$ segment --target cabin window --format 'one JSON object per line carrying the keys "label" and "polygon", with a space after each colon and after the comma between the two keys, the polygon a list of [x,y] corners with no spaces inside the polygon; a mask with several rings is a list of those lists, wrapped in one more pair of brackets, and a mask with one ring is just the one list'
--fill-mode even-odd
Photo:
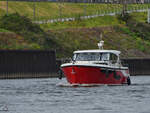
{"label": "cabin window", "polygon": [[100,53],[78,53],[76,59],[76,61],[99,61],[100,59]]}
{"label": "cabin window", "polygon": [[110,59],[112,62],[113,63],[117,63],[118,57],[118,56],[114,54],[110,54]]}
{"label": "cabin window", "polygon": [[109,59],[109,54],[107,53],[100,53],[96,52],[93,52],[89,53],[80,53],[74,54],[74,55],[73,59],[77,61],[108,61]]}
{"label": "cabin window", "polygon": [[74,54],[72,59],[74,60],[72,61],[75,61],[77,56],[77,54]]}
{"label": "cabin window", "polygon": [[109,54],[107,53],[101,53],[101,61],[108,61],[109,59]]}

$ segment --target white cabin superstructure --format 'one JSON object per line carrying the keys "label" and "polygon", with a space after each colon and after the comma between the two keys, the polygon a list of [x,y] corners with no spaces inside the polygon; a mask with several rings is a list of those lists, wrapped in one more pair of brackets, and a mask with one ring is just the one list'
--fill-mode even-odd
{"label": "white cabin superstructure", "polygon": [[74,53],[73,60],[75,64],[83,63],[86,64],[100,64],[113,66],[117,67],[115,66],[121,67],[120,54],[122,52],[115,50],[81,50],[79,51],[74,51]]}

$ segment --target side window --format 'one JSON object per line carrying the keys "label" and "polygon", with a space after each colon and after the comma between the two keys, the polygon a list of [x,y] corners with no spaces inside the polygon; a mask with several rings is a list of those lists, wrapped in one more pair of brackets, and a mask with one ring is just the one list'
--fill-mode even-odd
{"label": "side window", "polygon": [[114,63],[117,63],[117,59],[118,59],[117,55],[113,54],[110,54],[110,59],[114,65]]}
{"label": "side window", "polygon": [[75,60],[76,60],[77,54],[74,54],[72,59]]}
{"label": "side window", "polygon": [[106,53],[102,53],[101,58],[102,61],[106,61],[110,59],[108,59],[108,54]]}

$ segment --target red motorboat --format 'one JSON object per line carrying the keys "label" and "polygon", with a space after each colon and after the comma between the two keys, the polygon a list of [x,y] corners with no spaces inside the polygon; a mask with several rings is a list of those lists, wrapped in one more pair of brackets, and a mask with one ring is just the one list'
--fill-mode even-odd
{"label": "red motorboat", "polygon": [[61,68],[63,72],[66,77],[67,81],[71,84],[113,84],[126,84],[130,85],[131,84],[129,71],[128,67],[123,67],[120,61],[120,56],[119,58],[120,52],[121,51],[113,50],[103,50],[102,47],[104,42],[102,41],[101,40],[99,44],[98,44],[100,49],[96,50],[87,50],[75,51],[71,63],[66,63],[61,65]]}

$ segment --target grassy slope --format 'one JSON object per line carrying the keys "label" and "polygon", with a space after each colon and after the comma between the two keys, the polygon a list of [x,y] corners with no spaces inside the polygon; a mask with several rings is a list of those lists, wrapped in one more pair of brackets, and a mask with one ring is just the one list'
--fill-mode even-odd
{"label": "grassy slope", "polygon": [[[79,49],[97,49],[97,44],[100,39],[99,38],[101,32],[103,32],[104,36],[105,45],[105,49],[117,49],[122,51],[123,53],[123,57],[149,57],[150,51],[150,42],[145,40],[140,37],[134,36],[134,35],[124,23],[118,21],[116,17],[112,16],[104,16],[106,17],[101,17],[90,19],[83,21],[68,22],[60,23],[55,23],[47,25],[42,25],[42,27],[46,30],[50,29],[50,33],[55,34],[53,35],[57,37],[54,39],[60,46],[56,49],[58,52],[58,57],[62,57],[71,56],[73,51]],[[133,13],[132,16],[139,22],[146,22],[146,17],[147,13]]]}
{"label": "grassy slope", "polygon": [[[105,41],[105,45],[104,48],[107,49],[114,49],[121,50],[123,54],[122,58],[123,57],[150,57],[150,43],[138,37],[136,38],[134,38],[128,34],[119,30],[118,31],[118,27],[114,26],[115,27],[102,27],[82,28],[75,28],[56,30],[49,30],[48,33],[53,36],[52,37],[51,39],[57,44],[57,46],[53,45],[54,49],[56,49],[57,56],[58,58],[67,57],[71,57],[74,50],[83,49],[97,49],[97,43],[99,42],[100,38],[100,33],[103,32],[103,40]],[[35,48],[34,48],[32,43],[28,43],[23,37],[14,33],[7,32],[3,33],[0,33],[0,49],[37,49]],[[125,25],[119,27],[119,28],[124,29],[128,29],[124,26]],[[53,46],[51,45],[50,45],[51,47]],[[53,48],[48,48],[51,49]]]}
{"label": "grassy slope", "polygon": [[[127,34],[123,32],[118,31],[115,27],[96,27],[94,28],[77,28],[69,29],[55,30],[49,31],[54,34],[55,34],[56,37],[55,40],[58,44],[60,46],[56,47],[57,54],[58,52],[57,57],[63,57],[70,56],[71,58],[72,53],[74,50],[83,49],[97,49],[97,43],[98,43],[100,39],[99,37],[101,32],[103,32],[104,33],[103,38],[104,42],[105,40],[105,44],[104,48],[107,49],[114,49],[121,50],[123,54],[122,58],[123,57],[149,57],[150,51],[149,52],[150,47],[150,43],[148,43],[145,41],[141,39],[139,41],[139,38],[134,38]],[[120,27],[123,28],[124,26]],[[144,47],[144,49],[141,48]]]}
{"label": "grassy slope", "polygon": [[[102,26],[108,26],[119,25],[120,23],[118,20],[116,17],[117,16],[103,16],[105,17],[100,17],[89,19],[81,20],[81,19],[76,21],[62,22],[53,23],[45,24],[41,24],[40,26],[44,29],[46,30],[53,29],[53,30],[56,29],[73,28],[81,28],[85,27],[88,28]],[[121,23],[121,24],[125,24],[123,23]]]}
{"label": "grassy slope", "polygon": [[[124,23],[120,23],[117,19],[116,17],[110,16],[103,16],[105,17],[100,17],[86,20],[84,21],[80,20],[71,22],[57,23],[50,24],[40,26],[43,28],[53,37],[52,39],[54,43],[54,44],[50,45],[50,49],[56,49],[58,58],[63,57],[69,57],[71,56],[73,51],[79,49],[97,49],[97,44],[99,40],[100,33],[103,32],[104,36],[103,40],[105,41],[105,49],[117,49],[122,51],[123,53],[123,57],[149,57],[150,51],[150,42],[144,40],[139,37],[134,37],[127,32],[128,30]],[[2,29],[0,29],[0,32],[4,32],[0,34],[0,49],[35,49],[32,43],[29,43],[25,41],[24,37],[21,36],[14,33],[10,33],[9,31]],[[145,22],[146,20],[146,13],[135,13],[131,14],[136,18],[137,21]]]}
{"label": "grassy slope", "polygon": [[26,48],[30,49],[33,49],[32,44],[33,43],[27,43],[24,39],[24,37],[18,35],[12,32],[6,31],[8,32],[0,32],[0,49],[10,49],[8,50],[15,49],[28,49]]}
{"label": "grassy slope", "polygon": [[[76,4],[72,3],[60,3],[42,2],[36,2],[35,5],[36,9],[35,9],[36,11],[35,16],[36,14],[36,19],[42,20],[40,19],[46,19],[59,18],[60,16],[60,7],[61,9],[61,16],[64,17],[70,17],[75,16],[82,15],[86,14],[87,15],[95,14],[107,12],[111,12],[115,10],[120,11],[122,7],[121,5],[109,4],[90,4],[80,3]],[[17,12],[22,15],[26,15],[32,19],[33,19],[33,11],[34,3],[32,2],[19,2],[9,1],[8,4],[9,7],[8,12],[11,13]],[[6,13],[6,2],[4,1],[0,1],[0,15],[2,15]],[[148,6],[147,4],[145,5],[138,4],[136,5],[129,5],[129,11],[132,8],[136,9],[139,8],[143,8]],[[85,9],[86,7],[86,11]]]}
{"label": "grassy slope", "polygon": [[[83,9],[85,8],[84,6],[85,4],[81,4],[67,3],[61,3],[63,4],[58,3],[42,2],[36,2],[36,15],[38,18],[39,19],[57,18],[59,17],[60,8],[61,8],[62,16],[68,16],[81,15],[83,14],[85,10]],[[11,2],[10,0],[8,7],[9,5],[9,13],[12,13],[17,12],[21,14],[29,16],[31,18],[33,18],[33,9],[34,3],[32,2]],[[86,13],[89,14],[90,14],[97,11],[97,10],[101,9],[105,10],[108,9],[108,6],[103,4],[97,5],[99,4],[86,4],[86,7],[87,8]],[[0,2],[1,5],[2,3],[2,7],[0,9],[1,14],[7,13],[6,12],[6,2]],[[116,7],[115,5],[111,7]],[[116,6],[118,7],[119,9],[119,6]]]}
{"label": "grassy slope", "polygon": [[0,28],[0,32],[10,32],[10,31]]}

